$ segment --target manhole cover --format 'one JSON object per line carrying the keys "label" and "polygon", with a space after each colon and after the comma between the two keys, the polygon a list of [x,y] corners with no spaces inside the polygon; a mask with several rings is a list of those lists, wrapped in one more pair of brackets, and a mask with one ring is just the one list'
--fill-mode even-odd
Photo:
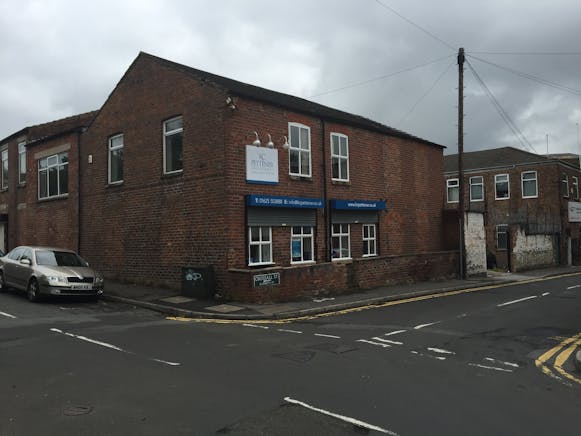
{"label": "manhole cover", "polygon": [[294,352],[279,354],[275,354],[272,356],[291,360],[297,362],[303,363],[309,361],[314,357],[316,353],[315,352],[307,351],[303,351],[301,352]]}
{"label": "manhole cover", "polygon": [[72,406],[66,406],[63,410],[63,414],[66,416],[76,416],[88,414],[94,409],[90,406],[78,405],[74,405]]}

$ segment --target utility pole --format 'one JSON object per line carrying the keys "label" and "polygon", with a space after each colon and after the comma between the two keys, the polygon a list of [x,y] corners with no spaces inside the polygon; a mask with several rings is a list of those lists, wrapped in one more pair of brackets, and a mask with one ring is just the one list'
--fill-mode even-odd
{"label": "utility pole", "polygon": [[466,264],[465,241],[465,221],[464,190],[463,153],[463,119],[464,115],[463,106],[463,78],[465,57],[464,52],[464,48],[460,48],[457,56],[459,77],[458,86],[458,163],[459,185],[459,215],[460,237],[459,255],[460,279],[466,279]]}

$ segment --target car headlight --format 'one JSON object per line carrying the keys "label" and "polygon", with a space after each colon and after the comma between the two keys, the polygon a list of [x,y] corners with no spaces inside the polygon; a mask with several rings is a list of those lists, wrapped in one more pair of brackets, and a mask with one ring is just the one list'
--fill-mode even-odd
{"label": "car headlight", "polygon": [[66,277],[62,276],[47,276],[46,278],[49,285],[50,286],[57,286],[68,285],[68,281]]}

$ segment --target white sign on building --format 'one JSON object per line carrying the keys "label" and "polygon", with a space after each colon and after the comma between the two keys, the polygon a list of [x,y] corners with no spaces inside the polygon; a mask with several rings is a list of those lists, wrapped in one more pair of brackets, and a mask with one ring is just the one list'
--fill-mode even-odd
{"label": "white sign on building", "polygon": [[269,148],[259,147],[252,145],[246,145],[246,179],[247,183],[269,184],[276,184],[279,182],[278,169],[278,150]]}
{"label": "white sign on building", "polygon": [[568,202],[568,216],[569,222],[581,222],[581,203],[579,202]]}

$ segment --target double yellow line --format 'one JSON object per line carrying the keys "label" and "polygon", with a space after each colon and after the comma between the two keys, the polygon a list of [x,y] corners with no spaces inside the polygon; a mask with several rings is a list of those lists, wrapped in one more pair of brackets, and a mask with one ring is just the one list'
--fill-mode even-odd
{"label": "double yellow line", "polygon": [[538,358],[535,362],[536,366],[544,373],[549,376],[555,378],[560,378],[548,367],[551,366],[547,362],[557,354],[557,355],[552,366],[557,372],[567,379],[576,383],[581,384],[581,379],[563,369],[563,365],[570,357],[577,347],[581,346],[581,332],[573,336],[564,340],[556,346],[547,351]]}

